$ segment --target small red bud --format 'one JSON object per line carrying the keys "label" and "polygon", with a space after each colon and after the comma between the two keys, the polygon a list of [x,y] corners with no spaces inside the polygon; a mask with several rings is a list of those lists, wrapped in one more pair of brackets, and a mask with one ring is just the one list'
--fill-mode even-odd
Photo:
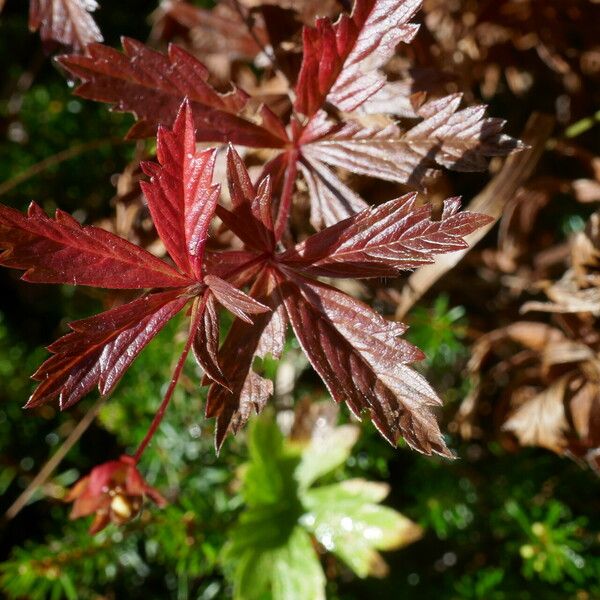
{"label": "small red bud", "polygon": [[121,525],[130,521],[139,514],[146,494],[160,507],[165,505],[166,501],[158,491],[147,484],[137,470],[135,461],[132,456],[123,455],[118,460],[110,461],[96,467],[86,476],[77,482],[68,494],[66,500],[74,502],[70,517],[72,519],[87,516],[95,513],[95,517],[90,528],[90,533],[96,533],[104,528],[111,522]]}

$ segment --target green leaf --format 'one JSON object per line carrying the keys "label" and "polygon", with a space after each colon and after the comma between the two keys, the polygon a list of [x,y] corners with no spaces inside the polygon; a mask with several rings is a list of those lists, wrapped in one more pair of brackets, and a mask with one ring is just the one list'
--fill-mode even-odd
{"label": "green leaf", "polygon": [[223,553],[223,562],[229,578],[233,583],[236,597],[251,600],[275,599],[296,600],[324,598],[324,576],[310,534],[314,535],[324,548],[338,556],[360,577],[383,574],[387,566],[377,551],[401,547],[420,537],[421,529],[414,523],[392,509],[378,505],[389,493],[388,485],[359,479],[308,489],[313,482],[344,463],[358,437],[358,429],[352,425],[334,428],[304,445],[284,439],[272,417],[263,416],[253,420],[250,425],[248,442],[250,459],[242,474],[242,492],[247,504],[232,531]]}
{"label": "green leaf", "polygon": [[327,431],[325,435],[314,437],[303,451],[300,463],[296,470],[296,478],[302,489],[308,488],[319,478],[344,464],[359,436],[359,428],[352,425],[345,425]]}
{"label": "green leaf", "polygon": [[65,597],[69,600],[77,600],[78,596],[77,592],[73,583],[71,579],[68,575],[64,574],[60,578]]}
{"label": "green leaf", "polygon": [[260,600],[269,598],[290,600],[323,597],[324,576],[309,537],[297,524],[303,511],[298,495],[298,485],[293,475],[299,460],[298,453],[285,446],[283,437],[273,419],[267,416],[255,419],[251,422],[248,440],[250,459],[243,473],[243,494],[248,507],[241,515],[223,552],[223,563],[234,585],[235,597],[251,600]]}
{"label": "green leaf", "polygon": [[235,567],[232,579],[234,584],[234,599],[239,600],[302,600],[309,599],[320,600],[325,598],[325,577],[309,536],[301,527],[294,527],[285,544],[269,548],[247,546],[242,553],[236,555],[236,550],[233,545],[227,547],[224,556],[225,566],[234,562]]}
{"label": "green leaf", "polygon": [[303,497],[303,502],[308,511],[301,519],[302,524],[311,531],[322,545],[341,559],[361,578],[370,575],[381,576],[386,573],[386,564],[376,550],[387,550],[402,547],[420,538],[422,532],[420,527],[396,511],[377,504],[388,494],[388,487],[384,484],[370,482],[361,479],[357,479],[326,486],[306,492]]}
{"label": "green leaf", "polygon": [[273,419],[267,417],[254,419],[251,423],[249,428],[248,443],[250,458],[243,475],[243,493],[246,503],[251,507],[267,504],[280,504],[287,499],[291,502],[297,495],[297,484],[292,477],[299,460],[297,453],[284,448],[283,437]]}

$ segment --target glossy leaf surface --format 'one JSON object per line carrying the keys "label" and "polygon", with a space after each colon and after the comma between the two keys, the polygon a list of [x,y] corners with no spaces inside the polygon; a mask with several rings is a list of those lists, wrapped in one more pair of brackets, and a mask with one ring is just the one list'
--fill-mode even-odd
{"label": "glossy leaf surface", "polygon": [[[410,21],[421,6],[421,0],[356,0],[351,16],[344,13],[334,24],[327,18],[318,18],[315,27],[304,26],[302,61],[293,93],[295,112],[286,125],[269,107],[236,87],[226,94],[218,93],[208,82],[209,72],[200,62],[176,45],[170,45],[167,57],[130,38],[123,40],[124,54],[96,43],[89,48],[89,56],[66,56],[59,59],[65,68],[82,82],[76,92],[84,97],[111,103],[117,110],[133,112],[138,119],[129,136],[142,137],[153,135],[159,124],[171,125],[180,102],[187,96],[194,107],[197,140],[280,150],[280,154],[266,164],[264,174],[276,175],[271,182],[281,215],[273,228],[278,240],[286,227],[286,216],[295,193],[297,173],[301,171],[311,198],[311,224],[319,230],[363,210],[368,205],[338,176],[337,169],[418,187],[442,167],[460,171],[484,171],[489,157],[507,155],[525,146],[501,132],[505,122],[484,116],[485,106],[474,106],[459,110],[460,93],[424,102],[424,96],[411,102],[404,96],[401,112],[423,120],[410,128],[402,128],[389,117],[398,113],[398,102],[389,99],[403,90],[396,82],[388,82],[381,68],[392,57],[399,42],[410,42],[419,27]],[[366,114],[380,113],[383,125],[367,126],[359,119]]]}
{"label": "glossy leaf surface", "polygon": [[60,210],[56,212],[55,219],[49,218],[37,204],[31,203],[27,215],[0,204],[0,248],[6,249],[0,257],[0,265],[25,270],[24,280],[37,283],[57,283],[93,286],[116,289],[129,289],[159,287],[179,287],[191,282],[188,278],[160,259],[141,248],[114,234],[94,226],[82,226],[74,218]]}
{"label": "glossy leaf surface", "polygon": [[455,94],[428,102],[418,112],[424,120],[406,131],[391,123],[385,127],[366,127],[355,121],[348,121],[342,126],[327,120],[323,112],[319,113],[304,133],[302,139],[302,152],[304,157],[365,175],[389,181],[419,185],[424,177],[433,175],[441,166],[455,171],[472,172],[485,170],[488,157],[503,156],[525,147],[517,141],[501,132],[505,122],[499,119],[485,117],[486,106],[474,106],[459,110],[461,95]]}
{"label": "glossy leaf surface", "polygon": [[416,194],[409,194],[376,207],[369,208],[312,236],[283,255],[281,261],[314,276],[339,277],[395,277],[402,271],[432,262],[435,255],[459,250],[468,246],[464,237],[491,221],[488,216],[467,212],[457,212],[461,206],[458,198],[445,200],[440,221],[432,220],[430,205],[416,206]]}
{"label": "glossy leaf surface", "polygon": [[103,38],[100,31],[91,14],[98,8],[98,3],[94,0],[30,0],[29,17],[29,28],[33,31],[39,30],[41,39],[45,42],[57,42],[63,45],[72,47],[75,52],[80,52],[89,44],[95,42],[101,42]]}
{"label": "glossy leaf surface", "polygon": [[261,112],[271,129],[256,125],[238,115],[246,108],[249,96],[237,87],[227,94],[218,93],[208,82],[208,72],[204,65],[180,47],[170,44],[167,56],[151,49],[140,42],[129,38],[122,38],[124,54],[104,45],[93,44],[88,47],[88,56],[63,56],[58,60],[71,74],[84,82],[77,89],[78,96],[114,104],[116,110],[135,113],[138,122],[129,133],[129,137],[148,137],[154,135],[159,124],[170,127],[183,100],[188,97],[193,109],[198,141],[229,142],[256,147],[280,147],[284,142],[286,135],[273,114],[266,108]]}
{"label": "glossy leaf surface", "polygon": [[43,363],[32,377],[40,383],[26,406],[30,407],[37,406],[58,396],[63,409],[73,405],[96,386],[103,395],[110,392],[139,353],[174,315],[184,307],[189,300],[178,290],[149,295],[130,303],[81,321],[69,324],[73,331],[52,344],[49,349],[54,355]]}
{"label": "glossy leaf surface", "polygon": [[422,0],[356,0],[351,17],[343,14],[335,24],[324,18],[316,20],[315,28],[305,28],[303,34],[303,60],[296,87],[296,110],[309,117],[313,115],[328,101],[344,111],[353,111],[384,85],[386,78],[379,70],[391,57],[400,41],[411,42],[419,27],[408,22],[420,6]]}
{"label": "glossy leaf surface", "polygon": [[52,220],[37,205],[32,204],[27,215],[0,205],[0,264],[25,271],[24,279],[34,282],[89,285],[115,289],[172,288],[167,291],[155,291],[103,313],[71,324],[72,332],[52,344],[49,349],[53,355],[43,363],[32,377],[40,382],[26,406],[33,407],[58,397],[62,409],[74,404],[96,386],[103,396],[112,391],[134,359],[168,322],[191,301],[192,326],[184,352],[173,377],[172,386],[177,380],[187,353],[193,346],[198,360],[210,377],[223,381],[217,360],[218,326],[215,304],[217,300],[239,317],[249,321],[247,314],[263,313],[269,309],[217,276],[209,275],[203,284],[203,256],[209,228],[216,207],[218,187],[211,184],[215,150],[196,152],[193,113],[189,103],[183,102],[172,130],[161,129],[158,136],[158,164],[146,163],[144,167],[152,180],[142,185],[159,235],[178,269],[122,238],[97,227],[83,226],[70,216],[60,210]]}
{"label": "glossy leaf surface", "polygon": [[271,312],[255,315],[251,323],[239,318],[235,320],[219,352],[219,360],[228,387],[214,383],[209,390],[206,408],[206,417],[217,417],[215,447],[220,448],[228,432],[237,433],[245,424],[253,412],[260,412],[264,407],[273,390],[273,382],[264,378],[254,370],[255,358],[265,358],[268,354],[278,359],[283,349],[287,325],[279,290],[272,274],[267,271],[263,271],[250,291],[250,296],[262,304],[270,308]]}
{"label": "glossy leaf surface", "polygon": [[[270,307],[273,312],[253,317],[253,325],[236,319],[221,349],[219,356],[227,386],[215,382],[209,391],[206,416],[217,416],[217,447],[221,446],[228,432],[237,432],[253,411],[260,412],[274,389],[271,383],[253,369],[254,360],[270,354],[277,358],[281,353],[286,328],[289,321],[304,352],[336,402],[345,402],[356,416],[368,415],[385,438],[394,446],[402,436],[411,447],[427,454],[451,455],[441,435],[434,410],[442,402],[423,377],[407,365],[424,358],[420,350],[399,337],[407,329],[400,323],[387,321],[365,304],[338,290],[315,280],[314,276],[347,277],[395,276],[402,270],[432,261],[434,255],[464,248],[466,243],[463,237],[490,221],[487,216],[460,211],[458,198],[445,201],[441,221],[431,220],[431,206],[416,207],[414,193],[366,210],[310,237],[290,250],[278,252],[256,243],[257,239],[269,240],[271,219],[259,216],[273,214],[266,179],[253,186],[239,156],[230,148],[228,158],[233,204],[231,212],[222,208],[219,213],[245,243],[248,251],[246,264],[263,269],[248,295]],[[250,209],[259,195],[253,220]],[[238,209],[244,218],[236,221]],[[243,261],[243,255],[230,253]]]}
{"label": "glossy leaf surface", "polygon": [[215,150],[196,152],[195,131],[191,106],[186,102],[176,119],[172,131],[164,128],[159,128],[157,139],[157,156],[159,163],[143,163],[144,172],[151,177],[150,182],[142,182],[141,186],[148,203],[155,226],[169,253],[181,271],[194,278],[201,279],[202,273],[201,266],[210,223],[215,209],[219,193],[219,186],[212,183],[215,155]]}
{"label": "glossy leaf surface", "polygon": [[451,456],[442,437],[433,410],[441,401],[423,377],[406,365],[424,357],[419,350],[404,340],[397,338],[406,330],[402,324],[387,321],[364,304],[333,288],[307,279],[293,277],[281,284],[287,314],[295,334],[312,365],[322,378],[333,398],[338,402],[345,402],[356,416],[367,413],[383,436],[392,444],[396,444],[401,435],[411,447],[427,454],[435,453]]}

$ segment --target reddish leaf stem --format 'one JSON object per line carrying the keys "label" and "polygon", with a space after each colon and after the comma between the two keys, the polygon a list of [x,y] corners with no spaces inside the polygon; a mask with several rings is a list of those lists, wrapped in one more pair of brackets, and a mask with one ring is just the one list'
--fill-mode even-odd
{"label": "reddish leaf stem", "polygon": [[202,314],[198,306],[198,298],[196,298],[192,308],[192,314],[189,333],[184,348],[175,368],[168,388],[162,401],[144,438],[135,453],[134,459],[137,464],[143,453],[152,439],[162,420],[172,397],[182,372],[185,362],[193,344],[194,336]]}
{"label": "reddish leaf stem", "polygon": [[292,150],[289,155],[288,162],[288,167],[286,170],[283,189],[276,220],[274,233],[276,242],[280,241],[282,237],[289,218],[291,207],[293,194],[297,173],[298,150]]}

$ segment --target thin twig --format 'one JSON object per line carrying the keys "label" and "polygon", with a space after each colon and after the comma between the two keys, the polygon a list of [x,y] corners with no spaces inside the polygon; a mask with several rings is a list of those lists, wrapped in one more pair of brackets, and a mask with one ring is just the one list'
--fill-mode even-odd
{"label": "thin twig", "polygon": [[513,155],[508,158],[500,171],[479,195],[473,199],[468,206],[468,210],[485,214],[493,217],[494,221],[465,238],[469,247],[460,251],[438,256],[432,264],[421,267],[410,276],[402,291],[402,297],[396,311],[395,318],[400,321],[408,311],[445,273],[458,264],[471,248],[475,245],[491,230],[502,215],[507,202],[512,199],[519,188],[531,176],[545,149],[546,142],[550,137],[554,124],[554,119],[547,115],[535,113],[529,118],[522,136],[523,141],[529,145],[529,149]]}
{"label": "thin twig", "polygon": [[162,420],[170,402],[184,367],[185,363],[194,341],[196,331],[202,314],[199,308],[197,298],[192,308],[192,314],[189,332],[184,348],[175,368],[168,388],[160,405],[146,434],[135,453],[134,459],[137,463],[152,439]]}
{"label": "thin twig", "polygon": [[290,154],[284,178],[284,183],[277,215],[274,230],[275,241],[280,241],[285,231],[288,224],[296,180],[297,173],[298,151],[294,149]]}
{"label": "thin twig", "polygon": [[42,487],[70,450],[88,428],[94,420],[100,409],[109,396],[101,396],[94,404],[91,408],[84,416],[58,449],[46,463],[25,489],[8,509],[4,516],[4,520],[10,520],[18,515],[38,489]]}
{"label": "thin twig", "polygon": [[272,48],[268,49],[261,41],[256,34],[252,20],[250,18],[249,14],[246,14],[240,4],[239,0],[232,0],[236,11],[244,23],[252,39],[268,59],[274,71],[281,72],[278,66],[276,57]]}
{"label": "thin twig", "polygon": [[82,154],[96,149],[109,144],[115,145],[130,142],[117,137],[112,137],[87,142],[75,145],[49,157],[33,165],[13,178],[0,183],[0,197],[29,179],[38,175],[49,168],[74,158]]}

